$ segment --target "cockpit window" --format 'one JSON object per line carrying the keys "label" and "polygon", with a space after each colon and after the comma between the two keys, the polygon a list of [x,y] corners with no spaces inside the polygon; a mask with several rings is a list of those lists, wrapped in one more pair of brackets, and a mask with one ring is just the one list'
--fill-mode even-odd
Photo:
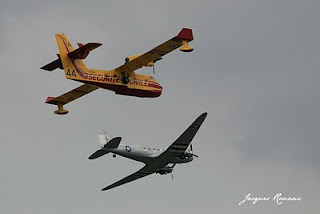
{"label": "cockpit window", "polygon": [[152,80],[156,80],[155,81],[157,80],[152,76],[150,76],[151,81]]}

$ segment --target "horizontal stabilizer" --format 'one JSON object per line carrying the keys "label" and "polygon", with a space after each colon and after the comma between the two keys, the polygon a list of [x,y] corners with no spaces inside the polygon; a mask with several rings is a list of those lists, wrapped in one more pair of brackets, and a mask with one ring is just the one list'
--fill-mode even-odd
{"label": "horizontal stabilizer", "polygon": [[111,140],[105,145],[104,146],[103,148],[107,148],[111,149],[118,148],[119,145],[122,139],[121,137],[116,137]]}
{"label": "horizontal stabilizer", "polygon": [[88,43],[84,45],[69,53],[68,54],[69,57],[75,59],[85,59],[89,53],[91,51],[102,45],[101,43]]}
{"label": "horizontal stabilizer", "polygon": [[100,157],[104,155],[109,153],[110,151],[106,150],[109,149],[113,149],[118,148],[119,145],[122,139],[121,137],[116,137],[114,138],[107,143],[103,148],[98,150],[89,157],[89,159],[95,159]]}
{"label": "horizontal stabilizer", "polygon": [[52,71],[58,68],[63,69],[62,63],[60,58],[56,59],[55,61],[53,61],[50,63],[42,67],[41,68],[41,69],[49,71]]}
{"label": "horizontal stabilizer", "polygon": [[103,149],[99,149],[101,150],[98,150],[89,157],[89,159],[95,159],[100,157],[110,152]]}
{"label": "horizontal stabilizer", "polygon": [[[69,53],[68,54],[69,57],[75,59],[84,59],[88,56],[89,52],[93,50],[102,45],[101,43],[88,43],[85,45],[79,44],[79,48]],[[42,67],[41,68],[41,69],[49,71],[52,71],[58,68],[63,69],[62,61],[61,60],[59,54],[58,56],[59,58],[53,61]]]}

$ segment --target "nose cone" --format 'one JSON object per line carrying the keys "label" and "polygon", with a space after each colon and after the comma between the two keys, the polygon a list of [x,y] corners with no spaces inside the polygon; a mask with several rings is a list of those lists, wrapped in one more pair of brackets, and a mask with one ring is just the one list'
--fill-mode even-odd
{"label": "nose cone", "polygon": [[162,87],[159,83],[159,93],[158,91],[159,95],[159,97],[162,93]]}
{"label": "nose cone", "polygon": [[151,93],[153,93],[153,97],[159,97],[162,93],[162,87],[161,89],[155,90]]}
{"label": "nose cone", "polygon": [[148,86],[151,88],[152,93],[153,97],[159,97],[162,93],[162,91],[163,87],[156,81],[151,81],[153,82],[150,82]]}
{"label": "nose cone", "polygon": [[155,81],[153,83],[152,81],[152,86],[153,88],[162,90],[163,87],[161,86],[159,82]]}

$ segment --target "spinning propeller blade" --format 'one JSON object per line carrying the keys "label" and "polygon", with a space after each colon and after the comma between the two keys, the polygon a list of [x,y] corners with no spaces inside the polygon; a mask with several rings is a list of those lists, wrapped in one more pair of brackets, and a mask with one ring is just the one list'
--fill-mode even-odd
{"label": "spinning propeller blade", "polygon": [[[171,172],[171,177],[173,181],[173,169]],[[174,168],[176,164],[175,162],[172,166],[172,168]]]}
{"label": "spinning propeller blade", "polygon": [[190,150],[192,155],[198,158],[199,158],[199,156],[193,153],[193,147],[191,143],[190,146]]}

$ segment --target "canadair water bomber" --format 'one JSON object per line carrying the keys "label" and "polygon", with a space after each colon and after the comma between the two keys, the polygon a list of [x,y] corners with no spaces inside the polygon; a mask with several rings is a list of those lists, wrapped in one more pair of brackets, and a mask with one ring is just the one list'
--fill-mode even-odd
{"label": "canadair water bomber", "polygon": [[176,141],[165,150],[163,149],[153,149],[146,147],[140,146],[136,146],[120,144],[122,137],[116,137],[112,139],[102,130],[99,133],[98,137],[101,148],[91,155],[88,159],[95,159],[109,153],[113,153],[113,157],[117,157],[115,156],[118,155],[137,161],[141,162],[146,165],[138,171],[106,187],[102,189],[102,191],[111,189],[154,173],[165,175],[171,173],[176,164],[188,163],[192,161],[194,157],[199,157],[194,154],[191,142],[194,137],[205,119],[208,113],[203,113],[192,123]]}
{"label": "canadair water bomber", "polygon": [[57,34],[55,35],[59,51],[58,59],[42,67],[43,70],[52,71],[58,68],[63,69],[65,73],[65,77],[82,83],[82,85],[68,92],[57,97],[48,97],[45,103],[57,105],[58,109],[53,113],[58,114],[67,114],[69,111],[63,108],[64,105],[93,91],[99,88],[102,88],[114,91],[116,94],[139,97],[159,97],[162,92],[162,86],[152,76],[134,73],[136,70],[142,67],[153,67],[155,62],[159,61],[163,56],[180,47],[180,50],[184,52],[190,52],[194,49],[187,44],[193,40],[193,34],[191,29],[183,28],[178,35],[145,53],[141,55],[135,55],[127,57],[124,64],[112,70],[100,70],[87,68],[83,60],[88,56],[89,52],[102,45],[101,43],[88,43],[84,45],[78,42],[78,48],[74,49],[67,37],[63,34]]}

